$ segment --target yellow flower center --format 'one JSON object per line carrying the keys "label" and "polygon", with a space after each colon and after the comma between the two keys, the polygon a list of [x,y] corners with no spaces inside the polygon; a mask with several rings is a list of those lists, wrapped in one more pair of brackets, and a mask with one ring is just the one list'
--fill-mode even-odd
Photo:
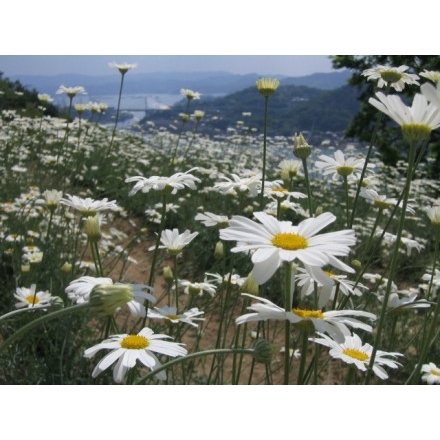
{"label": "yellow flower center", "polygon": [[293,250],[304,249],[308,247],[308,243],[306,238],[301,235],[294,233],[279,233],[274,236],[271,241],[273,245],[279,248],[287,250]]}
{"label": "yellow flower center", "polygon": [[271,191],[276,192],[288,192],[288,190],[286,188],[276,187],[271,189],[273,190]]}
{"label": "yellow flower center", "polygon": [[299,316],[304,319],[316,318],[317,319],[323,319],[324,315],[322,311],[318,310],[312,310],[295,308],[293,310],[292,308],[292,313],[297,314],[295,315]]}
{"label": "yellow flower center", "polygon": [[169,314],[164,316],[166,317],[166,318],[170,320],[179,320],[180,318],[180,316],[178,315]]}
{"label": "yellow flower center", "polygon": [[347,348],[343,350],[343,354],[344,354],[357,360],[364,361],[365,361],[370,358],[369,357],[367,354],[361,351],[354,349],[349,349]]}
{"label": "yellow flower center", "polygon": [[440,376],[440,371],[438,370],[431,369],[430,372],[430,374],[437,376]]}
{"label": "yellow flower center", "polygon": [[323,271],[327,276],[331,277],[335,275],[334,273],[330,271],[325,270]]}
{"label": "yellow flower center", "polygon": [[344,176],[348,176],[352,174],[354,170],[354,167],[350,166],[347,166],[343,165],[345,166],[340,166],[336,167],[336,170],[339,175]]}
{"label": "yellow flower center", "polygon": [[382,71],[380,74],[383,80],[387,82],[388,83],[395,83],[401,80],[402,78],[402,74],[398,72],[394,71]]}
{"label": "yellow flower center", "polygon": [[31,295],[29,295],[25,298],[28,303],[34,305],[39,303],[40,302],[37,296],[33,294]]}
{"label": "yellow flower center", "polygon": [[121,341],[121,346],[122,348],[129,349],[138,350],[147,348],[150,344],[148,339],[142,336],[136,335],[130,335],[126,337]]}
{"label": "yellow flower center", "polygon": [[380,209],[388,209],[390,208],[392,204],[388,202],[380,200],[375,200],[372,204]]}
{"label": "yellow flower center", "polygon": [[85,217],[92,217],[96,216],[97,212],[96,210],[84,208],[80,210],[80,214]]}
{"label": "yellow flower center", "polygon": [[403,136],[410,142],[417,142],[422,141],[426,139],[430,136],[432,129],[431,125],[420,123],[411,123],[407,124],[401,124],[401,128]]}

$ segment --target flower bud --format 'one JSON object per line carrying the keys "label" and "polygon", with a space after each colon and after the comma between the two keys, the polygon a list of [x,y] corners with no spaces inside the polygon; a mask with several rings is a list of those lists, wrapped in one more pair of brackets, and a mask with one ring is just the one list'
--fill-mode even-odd
{"label": "flower bud", "polygon": [[186,113],[180,113],[180,115],[179,115],[181,119],[182,123],[186,123],[190,119],[190,115]]}
{"label": "flower bud", "polygon": [[111,285],[105,284],[101,284],[94,287],[91,292],[89,301],[92,310],[100,316],[110,316],[121,306],[134,299],[134,295],[132,286],[127,284],[117,284]]}
{"label": "flower bud", "polygon": [[72,272],[72,267],[73,267],[71,263],[67,262],[65,262],[61,268],[61,271],[64,273],[68,274]]}
{"label": "flower bud", "polygon": [[272,357],[272,347],[270,343],[265,339],[257,339],[253,344],[254,354],[253,354],[256,361],[257,362],[264,363],[266,364],[270,362]]}
{"label": "flower bud", "polygon": [[351,261],[351,265],[357,270],[360,270],[362,268],[362,264],[360,260],[355,259]]}
{"label": "flower bud", "polygon": [[318,206],[320,207],[317,207],[315,211],[315,215],[317,216],[321,215],[324,211],[322,206]]}
{"label": "flower bud", "polygon": [[199,110],[195,110],[194,113],[194,119],[195,117],[196,121],[199,121],[204,117],[205,113],[204,111]]}
{"label": "flower bud", "polygon": [[24,275],[29,273],[31,267],[29,263],[23,263],[21,266],[21,273]]}
{"label": "flower bud", "polygon": [[299,135],[295,133],[294,139],[294,143],[293,152],[295,156],[301,159],[306,159],[311,153],[311,147],[307,142],[301,132]]}
{"label": "flower bud", "polygon": [[222,241],[218,241],[216,244],[214,254],[215,259],[217,260],[221,260],[224,256],[224,246]]}
{"label": "flower bud", "polygon": [[101,239],[102,235],[100,225],[99,217],[98,216],[95,216],[91,217],[87,217],[85,221],[86,222],[85,227],[86,234],[90,242],[95,243],[96,243]]}
{"label": "flower bud", "polygon": [[240,289],[241,292],[248,293],[252,295],[258,296],[259,294],[259,286],[257,282],[255,280],[251,273],[250,273],[243,284]]}
{"label": "flower bud", "polygon": [[174,275],[172,270],[170,266],[165,266],[163,269],[163,277],[167,284],[172,284],[174,281]]}
{"label": "flower bud", "polygon": [[277,89],[280,83],[278,79],[272,78],[261,78],[256,82],[257,88],[261,95],[265,97],[266,98],[270,97]]}
{"label": "flower bud", "polygon": [[64,307],[64,302],[62,298],[58,296],[52,296],[51,299],[51,303],[52,307],[56,309],[60,309]]}

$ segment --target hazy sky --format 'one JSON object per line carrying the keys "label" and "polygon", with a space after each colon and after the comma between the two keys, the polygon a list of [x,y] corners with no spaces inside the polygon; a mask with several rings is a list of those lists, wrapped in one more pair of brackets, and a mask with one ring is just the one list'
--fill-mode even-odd
{"label": "hazy sky", "polygon": [[109,62],[120,62],[136,63],[138,67],[135,72],[225,71],[238,74],[255,73],[261,75],[275,75],[298,76],[306,75],[317,72],[328,72],[332,70],[331,62],[327,56],[323,55],[209,55],[143,55],[139,56],[127,55],[23,55],[0,55],[0,69],[6,77],[16,75],[54,75],[64,73],[73,73],[89,75],[107,75],[112,74],[112,70],[108,67]]}

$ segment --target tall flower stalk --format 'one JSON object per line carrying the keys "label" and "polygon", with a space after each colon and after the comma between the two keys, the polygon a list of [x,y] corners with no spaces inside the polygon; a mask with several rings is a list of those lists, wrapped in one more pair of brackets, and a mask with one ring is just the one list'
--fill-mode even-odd
{"label": "tall flower stalk", "polygon": [[[182,135],[185,124],[189,121],[190,117],[189,113],[189,109],[191,101],[200,99],[201,95],[199,92],[195,92],[189,89],[181,89],[180,94],[186,97],[187,100],[185,112],[180,115],[181,119],[181,125],[176,144],[173,153],[171,160],[171,165],[173,168],[175,162],[178,149]],[[198,127],[198,123],[203,115],[201,117],[195,116],[197,123],[196,129]]]}
{"label": "tall flower stalk", "polygon": [[265,186],[266,166],[267,144],[267,131],[268,109],[268,102],[269,98],[273,95],[279,86],[279,80],[274,78],[262,78],[257,81],[257,88],[260,93],[264,98],[264,121],[263,144],[263,155],[262,178],[262,182],[260,196],[260,208],[263,209],[264,201],[264,190]]}
{"label": "tall flower stalk", "polygon": [[412,178],[418,163],[416,159],[418,144],[423,142],[422,150],[426,145],[426,143],[430,136],[432,130],[440,127],[440,111],[433,104],[429,104],[426,98],[420,94],[415,95],[413,102],[411,107],[407,107],[400,98],[394,95],[387,96],[380,92],[376,94],[378,99],[370,98],[369,103],[387,115],[400,125],[403,137],[409,144],[409,153],[406,178],[402,194],[402,205],[397,230],[395,243],[390,263],[388,280],[383,300],[382,308],[376,332],[376,336],[366,378],[366,383],[368,384],[372,373],[372,369],[384,326],[386,313],[389,299],[391,293],[393,281],[396,271],[399,253],[399,248],[401,240],[408,202]]}
{"label": "tall flower stalk", "polygon": [[122,93],[125,75],[128,71],[137,67],[137,64],[127,64],[129,63],[118,64],[113,62],[109,64],[109,67],[118,69],[121,74],[121,79],[119,91],[117,108],[114,127],[113,128],[112,135],[109,147],[107,151],[107,156],[110,154],[113,144],[116,130],[119,118]]}
{"label": "tall flower stalk", "polygon": [[313,216],[313,212],[312,195],[310,183],[307,163],[307,159],[311,153],[311,149],[301,132],[299,135],[295,133],[294,140],[293,153],[297,158],[301,159],[303,167],[306,186],[307,190],[308,200],[308,204],[309,216],[311,217]]}

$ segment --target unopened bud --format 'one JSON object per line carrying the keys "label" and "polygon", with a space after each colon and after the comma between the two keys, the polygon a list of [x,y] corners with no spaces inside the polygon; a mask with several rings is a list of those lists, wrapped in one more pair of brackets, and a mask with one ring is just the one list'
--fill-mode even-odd
{"label": "unopened bud", "polygon": [[247,293],[258,296],[259,294],[259,286],[257,282],[255,280],[252,274],[250,273],[243,284],[240,289],[241,292]]}
{"label": "unopened bud", "polygon": [[73,267],[71,263],[65,262],[61,268],[61,270],[62,272],[67,274],[72,272],[72,267]]}
{"label": "unopened bud", "polygon": [[100,316],[111,316],[121,306],[134,299],[134,295],[132,286],[127,284],[117,284],[111,285],[105,284],[95,285],[90,294],[90,298],[89,302],[92,310]]}
{"label": "unopened bud", "polygon": [[265,339],[258,339],[254,342],[253,346],[254,352],[254,357],[256,361],[257,362],[264,363],[266,364],[270,362],[272,357],[272,347],[270,343]]}
{"label": "unopened bud", "polygon": [[174,275],[172,270],[170,266],[165,266],[163,269],[163,276],[165,281],[169,284],[173,283],[174,279]]}
{"label": "unopened bud", "polygon": [[295,156],[301,159],[306,159],[311,153],[311,147],[307,142],[303,136],[301,132],[299,135],[295,133],[294,139],[294,143],[293,152]]}
{"label": "unopened bud", "polygon": [[218,241],[216,244],[214,254],[214,256],[216,260],[220,260],[223,258],[224,254],[224,246],[222,241]]}
{"label": "unopened bud", "polygon": [[51,304],[53,308],[58,309],[64,308],[64,302],[62,298],[58,296],[54,296],[52,297],[51,298]]}
{"label": "unopened bud", "polygon": [[362,262],[356,259],[351,261],[351,265],[357,270],[360,270],[362,267]]}
{"label": "unopened bud", "polygon": [[315,211],[315,215],[318,216],[322,214],[323,212],[323,208],[324,207],[320,206],[318,207],[317,207]]}
{"label": "unopened bud", "polygon": [[100,225],[99,217],[98,216],[94,216],[92,217],[87,217],[86,219],[85,230],[88,238],[90,242],[95,243],[96,243],[101,239],[102,235]]}

